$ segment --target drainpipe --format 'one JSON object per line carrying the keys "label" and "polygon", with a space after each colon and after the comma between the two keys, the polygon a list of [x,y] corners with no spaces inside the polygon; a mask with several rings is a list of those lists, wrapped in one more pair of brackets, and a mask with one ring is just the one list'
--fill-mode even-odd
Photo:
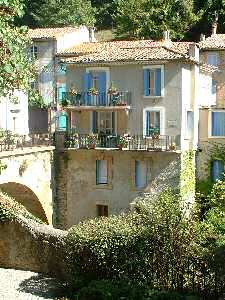
{"label": "drainpipe", "polygon": [[95,29],[97,28],[93,27],[89,27],[89,41],[92,42],[96,42],[95,33]]}

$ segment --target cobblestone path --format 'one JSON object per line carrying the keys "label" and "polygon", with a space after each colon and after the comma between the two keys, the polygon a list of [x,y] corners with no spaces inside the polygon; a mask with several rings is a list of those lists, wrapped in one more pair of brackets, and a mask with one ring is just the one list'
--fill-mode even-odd
{"label": "cobblestone path", "polygon": [[45,275],[27,271],[23,271],[11,269],[6,269],[0,268],[0,300],[49,300],[56,299],[63,295],[63,290],[65,291],[63,284],[56,280]]}

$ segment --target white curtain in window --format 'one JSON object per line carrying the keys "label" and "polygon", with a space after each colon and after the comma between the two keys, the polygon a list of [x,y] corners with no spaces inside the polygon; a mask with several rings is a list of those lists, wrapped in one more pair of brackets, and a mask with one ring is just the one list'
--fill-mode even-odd
{"label": "white curtain in window", "polygon": [[137,188],[142,188],[146,187],[147,183],[147,163],[146,161],[142,161],[136,160],[135,163],[135,184]]}

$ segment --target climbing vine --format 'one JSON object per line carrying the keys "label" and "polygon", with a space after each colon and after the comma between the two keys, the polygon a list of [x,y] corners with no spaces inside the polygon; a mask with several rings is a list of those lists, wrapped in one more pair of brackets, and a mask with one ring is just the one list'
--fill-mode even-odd
{"label": "climbing vine", "polygon": [[6,169],[7,167],[7,165],[0,160],[0,176],[2,172],[2,171]]}
{"label": "climbing vine", "polygon": [[184,199],[190,198],[188,197],[192,195],[194,196],[195,188],[195,151],[191,150],[192,151],[184,151],[181,156],[181,192],[180,190],[181,196]]}

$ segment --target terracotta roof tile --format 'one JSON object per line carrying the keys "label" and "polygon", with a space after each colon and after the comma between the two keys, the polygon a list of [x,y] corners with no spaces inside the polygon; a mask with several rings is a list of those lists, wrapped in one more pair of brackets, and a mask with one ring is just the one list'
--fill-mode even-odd
{"label": "terracotta roof tile", "polygon": [[29,29],[28,34],[29,37],[33,39],[55,39],[58,37],[67,33],[75,32],[79,30],[79,27],[63,27],[59,28],[43,28]]}
{"label": "terracotta roof tile", "polygon": [[204,50],[211,49],[225,49],[225,34],[216,34],[206,38],[203,42],[202,40],[199,44],[200,49]]}
{"label": "terracotta roof tile", "polygon": [[176,42],[168,41],[166,44],[165,41],[141,40],[137,41],[120,41],[108,42],[84,43],[74,47],[65,50],[61,53],[57,55],[64,57],[64,61],[78,63],[95,63],[112,62],[137,61],[160,60],[190,59],[188,53],[190,42]]}

